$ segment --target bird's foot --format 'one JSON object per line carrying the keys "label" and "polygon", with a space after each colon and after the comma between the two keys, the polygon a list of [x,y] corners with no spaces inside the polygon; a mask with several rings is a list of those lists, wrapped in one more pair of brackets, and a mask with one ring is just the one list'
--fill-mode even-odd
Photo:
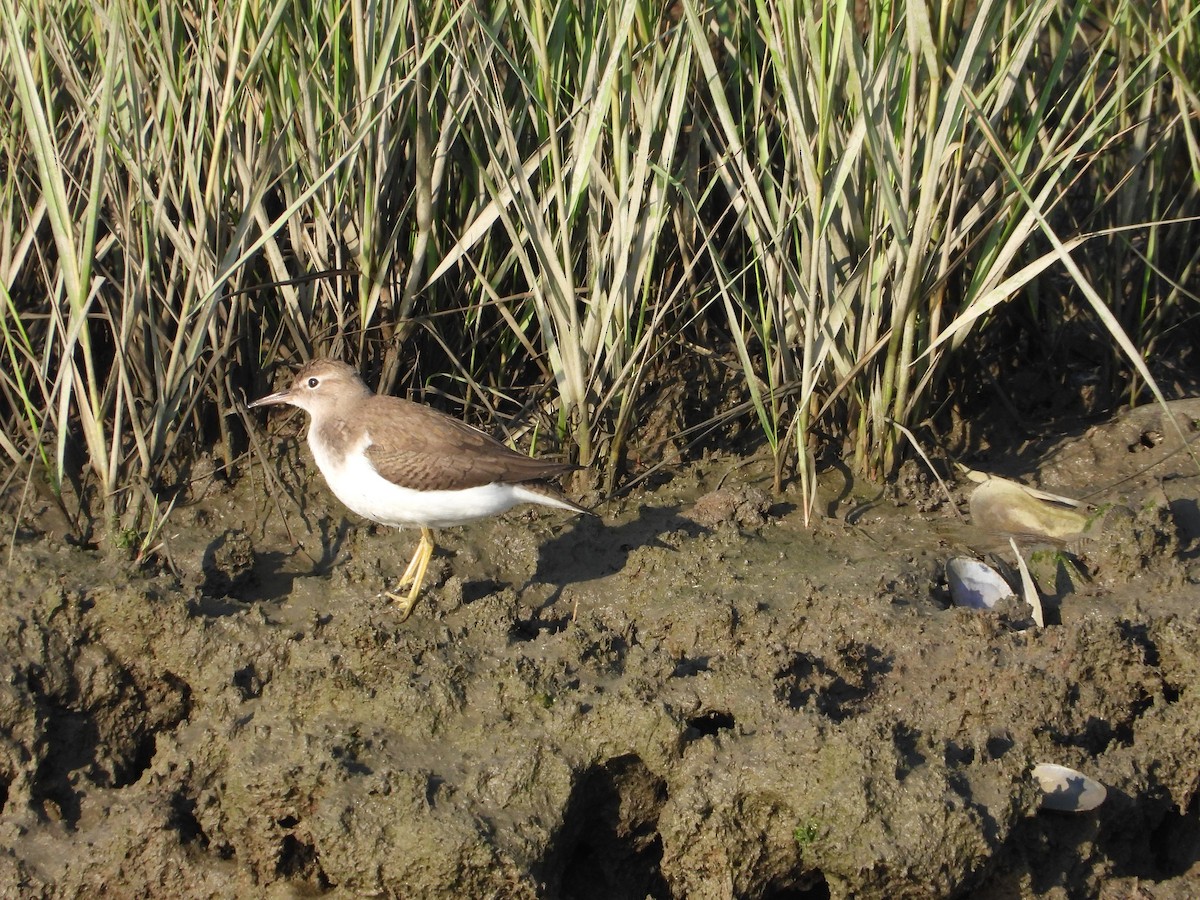
{"label": "bird's foot", "polygon": [[434,544],[431,531],[423,526],[421,530],[421,538],[410,562],[400,580],[398,588],[409,584],[413,585],[407,595],[389,592],[386,595],[398,605],[401,615],[401,621],[405,621],[411,613],[419,596],[424,580],[428,564],[434,550]]}
{"label": "bird's foot", "polygon": [[396,604],[400,615],[400,621],[402,622],[408,619],[412,612],[420,595],[419,586],[415,586],[414,589],[406,593],[392,592],[386,592],[385,596]]}

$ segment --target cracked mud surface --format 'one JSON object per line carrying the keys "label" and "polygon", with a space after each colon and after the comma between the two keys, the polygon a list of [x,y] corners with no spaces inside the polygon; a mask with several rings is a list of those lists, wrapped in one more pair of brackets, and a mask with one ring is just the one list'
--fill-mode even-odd
{"label": "cracked mud surface", "polygon": [[[943,564],[957,554],[1012,560],[1007,539],[960,520],[933,480],[911,467],[885,492],[826,473],[819,516],[806,528],[794,495],[770,498],[766,466],[716,458],[681,470],[667,486],[599,506],[600,521],[529,511],[440,533],[426,597],[404,625],[379,593],[405,569],[416,535],[369,527],[340,510],[293,443],[285,443],[270,489],[259,471],[172,514],[165,539],[180,576],[139,572],[64,543],[33,510],[21,518],[0,605],[0,896],[329,896],[625,898],[982,897],[1191,897],[1200,895],[1200,477],[1153,406],[1016,456],[971,465],[1100,505],[1105,520],[1098,536],[1069,547],[1023,543],[1046,604],[1047,628],[1024,628],[1019,612],[981,613],[948,607]],[[1072,766],[1108,786],[1107,802],[1090,814],[1042,813],[1030,769],[1042,761]],[[1173,404],[1187,438],[1196,438],[1200,401]]]}

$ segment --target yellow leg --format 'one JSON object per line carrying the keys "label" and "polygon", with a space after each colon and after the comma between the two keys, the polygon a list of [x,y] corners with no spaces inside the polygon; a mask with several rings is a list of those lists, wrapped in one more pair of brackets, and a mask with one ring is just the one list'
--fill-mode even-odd
{"label": "yellow leg", "polygon": [[411,613],[419,596],[428,565],[435,547],[431,530],[422,526],[420,540],[413,556],[398,586],[403,586],[411,581],[412,586],[407,596],[391,592],[387,593],[388,598],[397,603],[401,614],[400,621],[405,621]]}
{"label": "yellow leg", "polygon": [[397,583],[397,587],[401,587],[411,583],[418,568],[419,562],[423,548],[425,536],[423,532],[413,556],[405,571]]}

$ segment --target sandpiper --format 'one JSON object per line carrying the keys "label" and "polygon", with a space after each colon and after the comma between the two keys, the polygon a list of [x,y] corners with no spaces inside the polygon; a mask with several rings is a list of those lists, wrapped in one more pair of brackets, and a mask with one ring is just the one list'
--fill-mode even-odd
{"label": "sandpiper", "polygon": [[332,359],[316,359],[304,365],[287,388],[250,403],[251,408],[274,404],[291,404],[310,414],[307,442],[330,489],[344,505],[365,518],[390,526],[419,526],[422,536],[398,587],[411,583],[408,594],[386,593],[400,608],[402,621],[412,614],[435,546],[431,529],[457,525],[505,511],[521,502],[534,503],[580,513],[588,513],[544,481],[577,468],[571,464],[541,460],[518,453],[479,430],[431,408],[399,398],[373,393],[349,365]]}

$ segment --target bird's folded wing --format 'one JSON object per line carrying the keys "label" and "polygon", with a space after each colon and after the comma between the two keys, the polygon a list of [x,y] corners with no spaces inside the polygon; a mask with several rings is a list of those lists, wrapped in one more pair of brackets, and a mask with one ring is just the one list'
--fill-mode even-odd
{"label": "bird's folded wing", "polygon": [[[371,429],[371,443],[365,450],[367,458],[382,477],[400,486],[418,490],[466,489],[499,481],[517,483],[554,477],[576,468],[570,464],[537,459],[518,453],[471,426],[420,405],[407,404],[406,415],[401,419],[388,421]],[[403,425],[394,425],[393,421],[404,421]]]}

